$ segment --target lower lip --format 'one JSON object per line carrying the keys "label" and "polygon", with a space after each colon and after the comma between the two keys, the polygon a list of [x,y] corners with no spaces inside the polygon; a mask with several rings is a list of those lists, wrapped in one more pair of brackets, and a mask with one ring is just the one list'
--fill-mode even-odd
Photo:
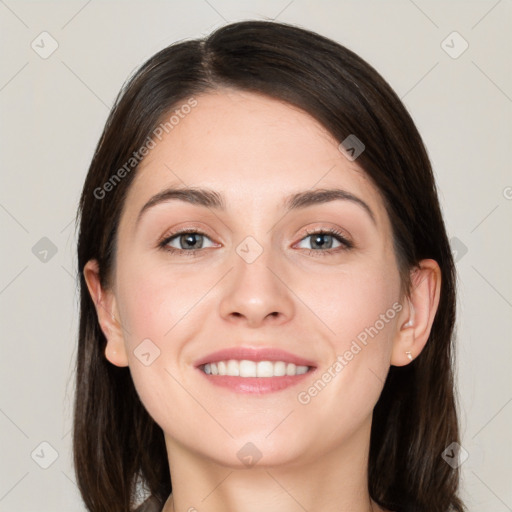
{"label": "lower lip", "polygon": [[290,376],[268,377],[247,377],[225,376],[207,374],[200,368],[198,368],[202,375],[211,383],[215,385],[227,388],[237,393],[254,394],[260,394],[274,392],[282,390],[298,384],[308,377],[315,371],[314,367],[304,374]]}

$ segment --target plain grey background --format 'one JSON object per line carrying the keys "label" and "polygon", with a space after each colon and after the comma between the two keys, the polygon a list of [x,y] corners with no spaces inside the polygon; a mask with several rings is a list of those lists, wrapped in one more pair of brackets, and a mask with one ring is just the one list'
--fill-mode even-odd
{"label": "plain grey background", "polygon": [[1,456],[0,469],[0,511],[84,511],[75,482],[71,454],[71,436],[77,320],[75,236],[73,220],[86,171],[113,100],[127,77],[151,55],[174,41],[202,36],[227,22],[245,19],[275,19],[312,29],[349,47],[369,62],[385,77],[403,100],[423,136],[434,167],[447,228],[456,257],[459,280],[457,335],[457,381],[461,407],[463,496],[471,512],[512,512],[512,440],[512,381],[511,377],[512,281],[511,274],[512,182],[509,151],[512,137],[511,1],[438,1],[426,0],[376,1],[247,0],[115,1],[85,1],[37,2],[0,0],[1,65],[0,70],[0,160],[1,166],[0,213],[3,246],[0,272],[0,307],[2,322],[0,409]]}

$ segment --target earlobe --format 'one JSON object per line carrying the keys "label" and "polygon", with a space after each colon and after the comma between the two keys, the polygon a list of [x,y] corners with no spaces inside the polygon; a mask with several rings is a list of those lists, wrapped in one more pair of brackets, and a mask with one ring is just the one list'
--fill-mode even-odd
{"label": "earlobe", "polygon": [[403,308],[403,314],[398,322],[399,328],[395,335],[391,360],[391,364],[395,366],[404,366],[417,358],[427,343],[439,303],[441,284],[441,272],[438,263],[431,259],[425,259],[420,262],[418,266],[411,274],[411,290],[408,299],[408,306]]}
{"label": "earlobe", "polygon": [[125,347],[125,341],[123,335],[123,331],[116,308],[116,303],[114,293],[110,290],[106,290],[102,288],[99,272],[99,265],[97,260],[90,260],[84,267],[83,272],[89,293],[94,303],[96,310],[99,325],[107,341],[105,352],[105,356],[112,364],[122,367],[128,366],[128,360]]}

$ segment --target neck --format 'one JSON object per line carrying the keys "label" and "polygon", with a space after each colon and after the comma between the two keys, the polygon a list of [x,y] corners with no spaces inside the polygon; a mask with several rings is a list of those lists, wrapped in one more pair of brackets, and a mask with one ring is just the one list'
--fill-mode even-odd
{"label": "neck", "polygon": [[[162,512],[177,512],[182,509],[175,508],[174,503],[174,498],[171,494],[165,504],[164,509],[163,507]],[[369,512],[387,512],[382,509],[369,498],[368,506],[365,510]],[[198,512],[194,507],[189,507],[186,512]]]}
{"label": "neck", "polygon": [[330,512],[378,512],[382,510],[371,500],[368,490],[368,454],[371,420],[336,449],[322,455],[305,453],[294,459],[281,464],[265,465],[263,457],[255,466],[240,468],[240,465],[220,464],[189,450],[174,440],[166,437],[173,491],[166,503],[163,512],[257,512],[263,510],[270,512],[295,512],[299,510]]}

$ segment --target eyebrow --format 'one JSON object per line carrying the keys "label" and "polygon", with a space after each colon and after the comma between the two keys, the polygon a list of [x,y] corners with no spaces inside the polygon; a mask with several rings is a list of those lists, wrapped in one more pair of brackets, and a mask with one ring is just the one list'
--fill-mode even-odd
{"label": "eyebrow", "polygon": [[[217,192],[209,189],[199,188],[171,188],[166,189],[151,197],[147,203],[143,206],[138,215],[136,223],[138,223],[145,212],[156,205],[174,200],[178,200],[197,205],[218,210],[225,211],[226,208],[224,198]],[[299,210],[314,205],[326,203],[338,200],[342,200],[349,201],[363,208],[370,217],[373,223],[377,224],[375,215],[366,202],[349,192],[338,188],[330,189],[318,189],[295,193],[285,198],[283,202],[283,206],[286,211]]]}

